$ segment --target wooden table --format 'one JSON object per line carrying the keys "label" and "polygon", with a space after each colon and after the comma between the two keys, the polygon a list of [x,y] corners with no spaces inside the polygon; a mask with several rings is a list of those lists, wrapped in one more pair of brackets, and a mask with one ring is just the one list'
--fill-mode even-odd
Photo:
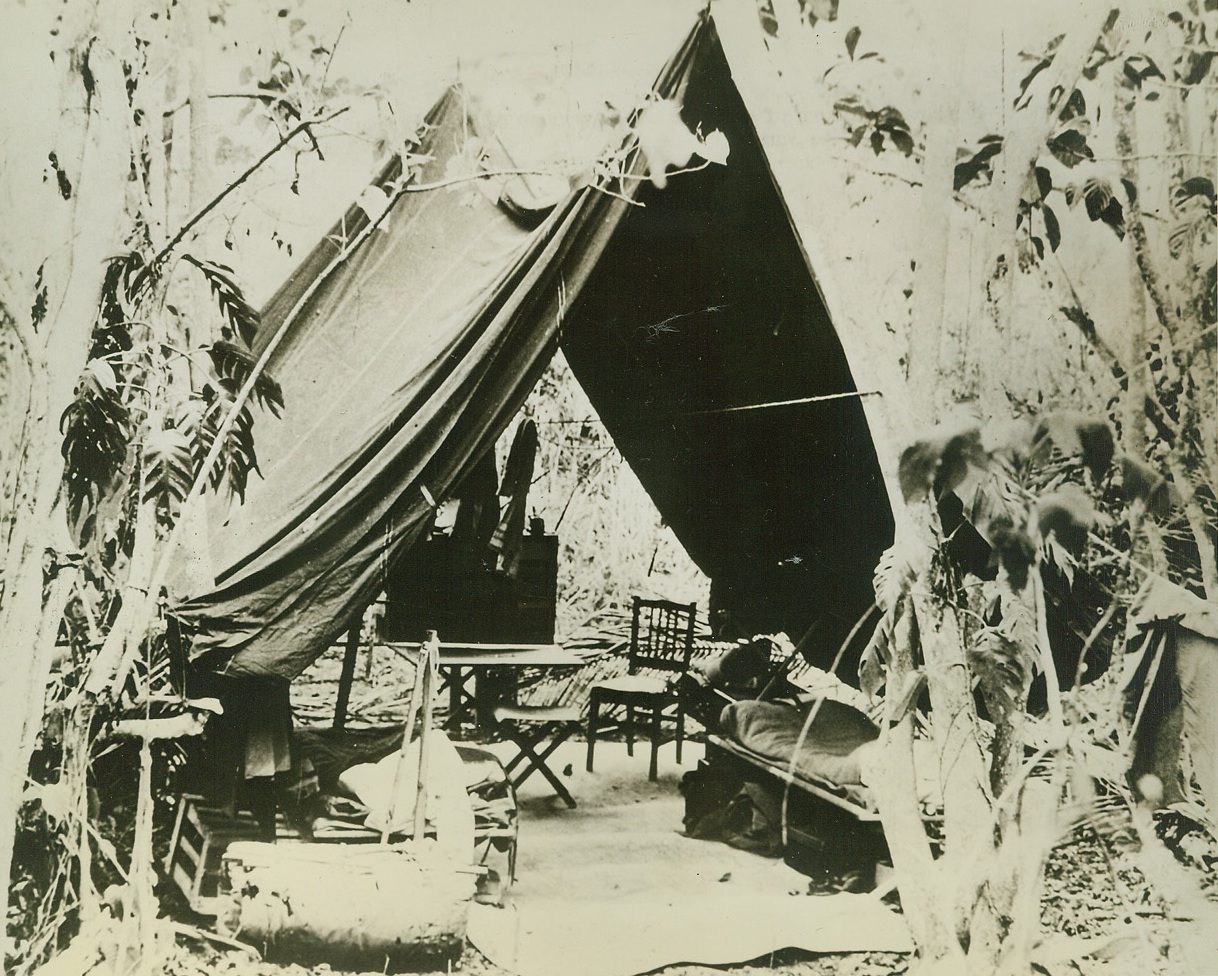
{"label": "wooden table", "polygon": [[[480,643],[450,643],[440,642],[438,660],[443,682],[441,690],[447,688],[449,699],[448,725],[456,727],[472,712],[479,727],[487,728],[494,722],[491,716],[494,709],[511,689],[505,680],[497,680],[514,670],[526,668],[544,669],[582,666],[585,662],[579,655],[556,644]],[[414,655],[421,645],[412,643],[392,643],[385,646]],[[474,684],[472,693],[467,685],[472,677]]]}

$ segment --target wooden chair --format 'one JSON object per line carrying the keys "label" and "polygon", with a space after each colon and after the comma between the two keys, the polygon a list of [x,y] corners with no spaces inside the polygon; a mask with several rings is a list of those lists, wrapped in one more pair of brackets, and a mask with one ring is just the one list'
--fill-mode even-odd
{"label": "wooden chair", "polygon": [[[658,749],[665,742],[675,741],[677,762],[681,761],[684,732],[684,709],[668,679],[657,672],[679,675],[687,671],[692,653],[696,618],[696,603],[682,604],[664,600],[646,600],[634,597],[627,675],[594,684],[590,689],[586,769],[592,772],[595,743],[599,733],[618,729],[625,733],[628,753],[632,757],[635,733],[640,729],[651,742],[649,780],[654,781],[658,778]],[[602,708],[616,709],[616,714],[602,717]]]}

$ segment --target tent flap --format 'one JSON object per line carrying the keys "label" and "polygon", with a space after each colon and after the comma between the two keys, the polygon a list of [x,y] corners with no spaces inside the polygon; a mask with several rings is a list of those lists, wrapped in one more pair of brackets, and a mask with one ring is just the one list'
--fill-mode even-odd
{"label": "tent flap", "polygon": [[[267,366],[284,390],[284,417],[259,421],[258,445],[265,473],[217,532],[220,571],[215,589],[179,604],[173,612],[194,630],[192,658],[232,673],[295,677],[338,638],[380,589],[388,569],[430,523],[432,501],[445,498],[505,430],[557,348],[558,327],[642,184],[640,153],[632,154],[636,171],[615,194],[585,187],[566,197],[532,230],[471,182],[390,197],[401,175],[400,163],[394,160],[265,307],[256,348],[263,349],[280,327],[286,329]],[[431,157],[414,179],[420,185],[443,181],[476,127],[460,90],[451,90],[430,114],[416,153]],[[655,90],[665,97],[679,93],[704,32],[696,28],[658,78]],[[371,234],[358,234],[366,227],[380,197],[393,201]]]}
{"label": "tent flap", "polygon": [[[825,666],[872,599],[871,573],[893,534],[892,514],[862,401],[873,392],[859,389],[794,229],[781,192],[712,24],[684,94],[682,116],[687,125],[725,132],[730,148],[728,163],[673,178],[663,191],[647,187],[620,224],[564,328],[563,351],[613,439],[690,555],[712,579],[711,602],[715,628],[729,638],[782,630],[798,640],[812,624],[818,625],[810,657]],[[847,660],[840,673],[849,680],[854,672]]]}

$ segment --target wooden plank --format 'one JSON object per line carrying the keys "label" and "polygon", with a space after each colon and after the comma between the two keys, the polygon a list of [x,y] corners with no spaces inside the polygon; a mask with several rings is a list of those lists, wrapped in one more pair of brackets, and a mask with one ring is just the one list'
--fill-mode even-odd
{"label": "wooden plank", "polygon": [[403,733],[391,789],[388,800],[385,823],[381,833],[381,844],[388,844],[395,816],[397,795],[402,781],[403,770],[411,739],[416,715],[421,707],[430,710],[430,703],[423,700],[423,683],[421,669],[416,667],[412,689],[403,729]]}
{"label": "wooden plank", "polygon": [[415,804],[413,814],[413,837],[417,843],[421,843],[425,834],[428,797],[429,754],[432,724],[432,700],[435,680],[438,676],[437,659],[439,643],[436,631],[428,631],[423,660],[423,674],[422,722],[419,743],[419,760],[415,790]]}
{"label": "wooden plank", "polygon": [[197,867],[201,861],[201,851],[185,843],[181,843],[176,850],[174,854],[181,854],[193,864]]}
{"label": "wooden plank", "polygon": [[184,794],[179,798],[168,852],[164,864],[166,872],[170,871],[178,840],[181,833],[187,807],[192,803],[192,796]]}
{"label": "wooden plank", "polygon": [[188,872],[180,865],[175,865],[171,874],[173,880],[179,889],[186,898],[191,907],[194,908],[194,902],[191,897],[191,893],[194,888],[194,875]]}
{"label": "wooden plank", "polygon": [[[439,644],[438,663],[441,667],[450,665],[471,666],[552,666],[579,665],[585,663],[584,658],[559,644],[502,644],[448,643]],[[420,645],[416,643],[391,642],[374,646],[387,648],[406,657],[413,662],[420,654]]]}

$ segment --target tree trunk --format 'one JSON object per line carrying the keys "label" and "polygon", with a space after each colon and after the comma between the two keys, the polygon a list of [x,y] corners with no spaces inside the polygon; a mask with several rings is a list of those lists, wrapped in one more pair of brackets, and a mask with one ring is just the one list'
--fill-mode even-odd
{"label": "tree trunk", "polygon": [[916,582],[913,592],[931,702],[931,725],[944,798],[944,850],[941,867],[946,880],[943,907],[959,937],[967,937],[973,892],[981,888],[993,851],[993,822],[988,790],[988,767],[978,736],[977,719],[961,630],[953,609],[930,590],[930,569]]}
{"label": "tree trunk", "polygon": [[[954,173],[959,136],[959,95],[944,98],[933,78],[926,81],[928,97],[924,99],[926,148],[921,195],[921,246],[915,257],[916,263],[908,355],[908,380],[921,418],[937,417],[939,409],[950,406],[949,386],[941,372],[946,313],[949,293],[957,282],[947,263],[952,225]],[[941,84],[954,94],[961,91],[962,59],[954,58]],[[958,13],[965,21],[957,26],[959,43],[968,44],[969,7]]]}
{"label": "tree trunk", "polygon": [[[62,60],[67,67],[61,109],[65,129],[55,152],[72,186],[61,240],[56,241],[43,273],[51,294],[48,315],[42,324],[33,381],[37,388],[22,450],[28,461],[15,508],[0,624],[6,647],[6,666],[0,670],[0,847],[0,867],[9,875],[16,825],[29,758],[27,730],[40,726],[50,661],[35,650],[42,619],[44,550],[48,542],[63,534],[62,517],[55,507],[63,466],[57,420],[68,403],[87,356],[106,261],[120,246],[129,141],[124,123],[125,89],[120,64],[99,39],[82,45],[81,61]],[[93,83],[90,95],[82,82],[81,65],[86,66]]]}
{"label": "tree trunk", "polygon": [[868,760],[867,781],[875,795],[900,888],[903,910],[923,956],[938,957],[958,948],[948,927],[943,925],[935,907],[939,902],[936,879],[938,874],[920,812],[913,743],[913,725],[912,712],[900,717],[891,714],[896,696],[895,689],[902,688],[912,671],[914,619],[912,609],[907,606],[896,621],[893,637],[893,650],[886,680],[890,691],[886,698],[884,730]]}

